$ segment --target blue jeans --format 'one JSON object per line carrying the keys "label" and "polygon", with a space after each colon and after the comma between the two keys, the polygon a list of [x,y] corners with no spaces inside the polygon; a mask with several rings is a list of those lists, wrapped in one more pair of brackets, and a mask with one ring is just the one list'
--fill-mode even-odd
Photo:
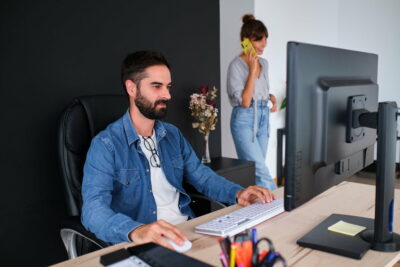
{"label": "blue jeans", "polygon": [[[256,184],[263,187],[273,190],[277,188],[276,184],[272,179],[271,175],[267,166],[265,163],[269,137],[269,109],[266,101],[257,101],[257,118],[255,118],[255,112],[253,104],[248,108],[237,106],[233,108],[231,119],[231,131],[239,159],[254,161],[256,169]],[[254,119],[257,119],[257,129],[255,137],[253,139],[253,131]]]}

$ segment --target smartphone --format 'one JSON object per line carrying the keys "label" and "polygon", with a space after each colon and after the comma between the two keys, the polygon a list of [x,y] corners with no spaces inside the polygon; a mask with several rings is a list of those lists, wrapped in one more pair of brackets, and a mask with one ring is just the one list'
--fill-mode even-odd
{"label": "smartphone", "polygon": [[253,54],[251,55],[256,55],[256,52],[253,46],[252,45],[251,41],[247,38],[243,38],[245,39],[241,42],[242,49],[244,54],[246,54],[250,52]]}

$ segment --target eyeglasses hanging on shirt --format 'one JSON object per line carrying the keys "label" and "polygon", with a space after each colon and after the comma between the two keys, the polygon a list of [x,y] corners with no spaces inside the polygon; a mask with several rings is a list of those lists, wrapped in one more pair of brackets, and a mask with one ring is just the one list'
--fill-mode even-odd
{"label": "eyeglasses hanging on shirt", "polygon": [[152,167],[159,168],[161,167],[160,163],[160,159],[157,151],[156,148],[154,140],[150,137],[142,137],[144,142],[144,146],[147,150],[151,152],[152,154],[150,157],[150,163]]}

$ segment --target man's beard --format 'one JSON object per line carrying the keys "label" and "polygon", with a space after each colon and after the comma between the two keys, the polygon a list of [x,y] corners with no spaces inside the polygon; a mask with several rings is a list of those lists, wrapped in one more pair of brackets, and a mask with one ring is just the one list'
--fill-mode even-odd
{"label": "man's beard", "polygon": [[[167,112],[168,104],[169,100],[159,100],[155,101],[154,105],[144,97],[140,94],[140,89],[138,88],[135,100],[135,103],[141,113],[147,118],[153,120],[163,119],[166,116]],[[158,104],[162,103],[166,106],[157,110],[156,108]]]}

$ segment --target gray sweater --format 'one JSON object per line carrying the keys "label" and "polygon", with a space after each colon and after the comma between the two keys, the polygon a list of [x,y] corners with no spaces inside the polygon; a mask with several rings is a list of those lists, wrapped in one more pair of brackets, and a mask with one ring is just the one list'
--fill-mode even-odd
{"label": "gray sweater", "polygon": [[[227,90],[230,102],[232,106],[240,106],[242,101],[242,92],[245,86],[247,80],[248,74],[248,66],[246,62],[239,56],[232,60],[228,68],[227,79]],[[259,60],[261,64],[261,68],[260,77],[255,79],[255,88],[252,99],[255,101],[260,100],[269,100],[269,77],[268,73],[269,69],[269,65],[267,60],[263,58],[259,57]]]}

